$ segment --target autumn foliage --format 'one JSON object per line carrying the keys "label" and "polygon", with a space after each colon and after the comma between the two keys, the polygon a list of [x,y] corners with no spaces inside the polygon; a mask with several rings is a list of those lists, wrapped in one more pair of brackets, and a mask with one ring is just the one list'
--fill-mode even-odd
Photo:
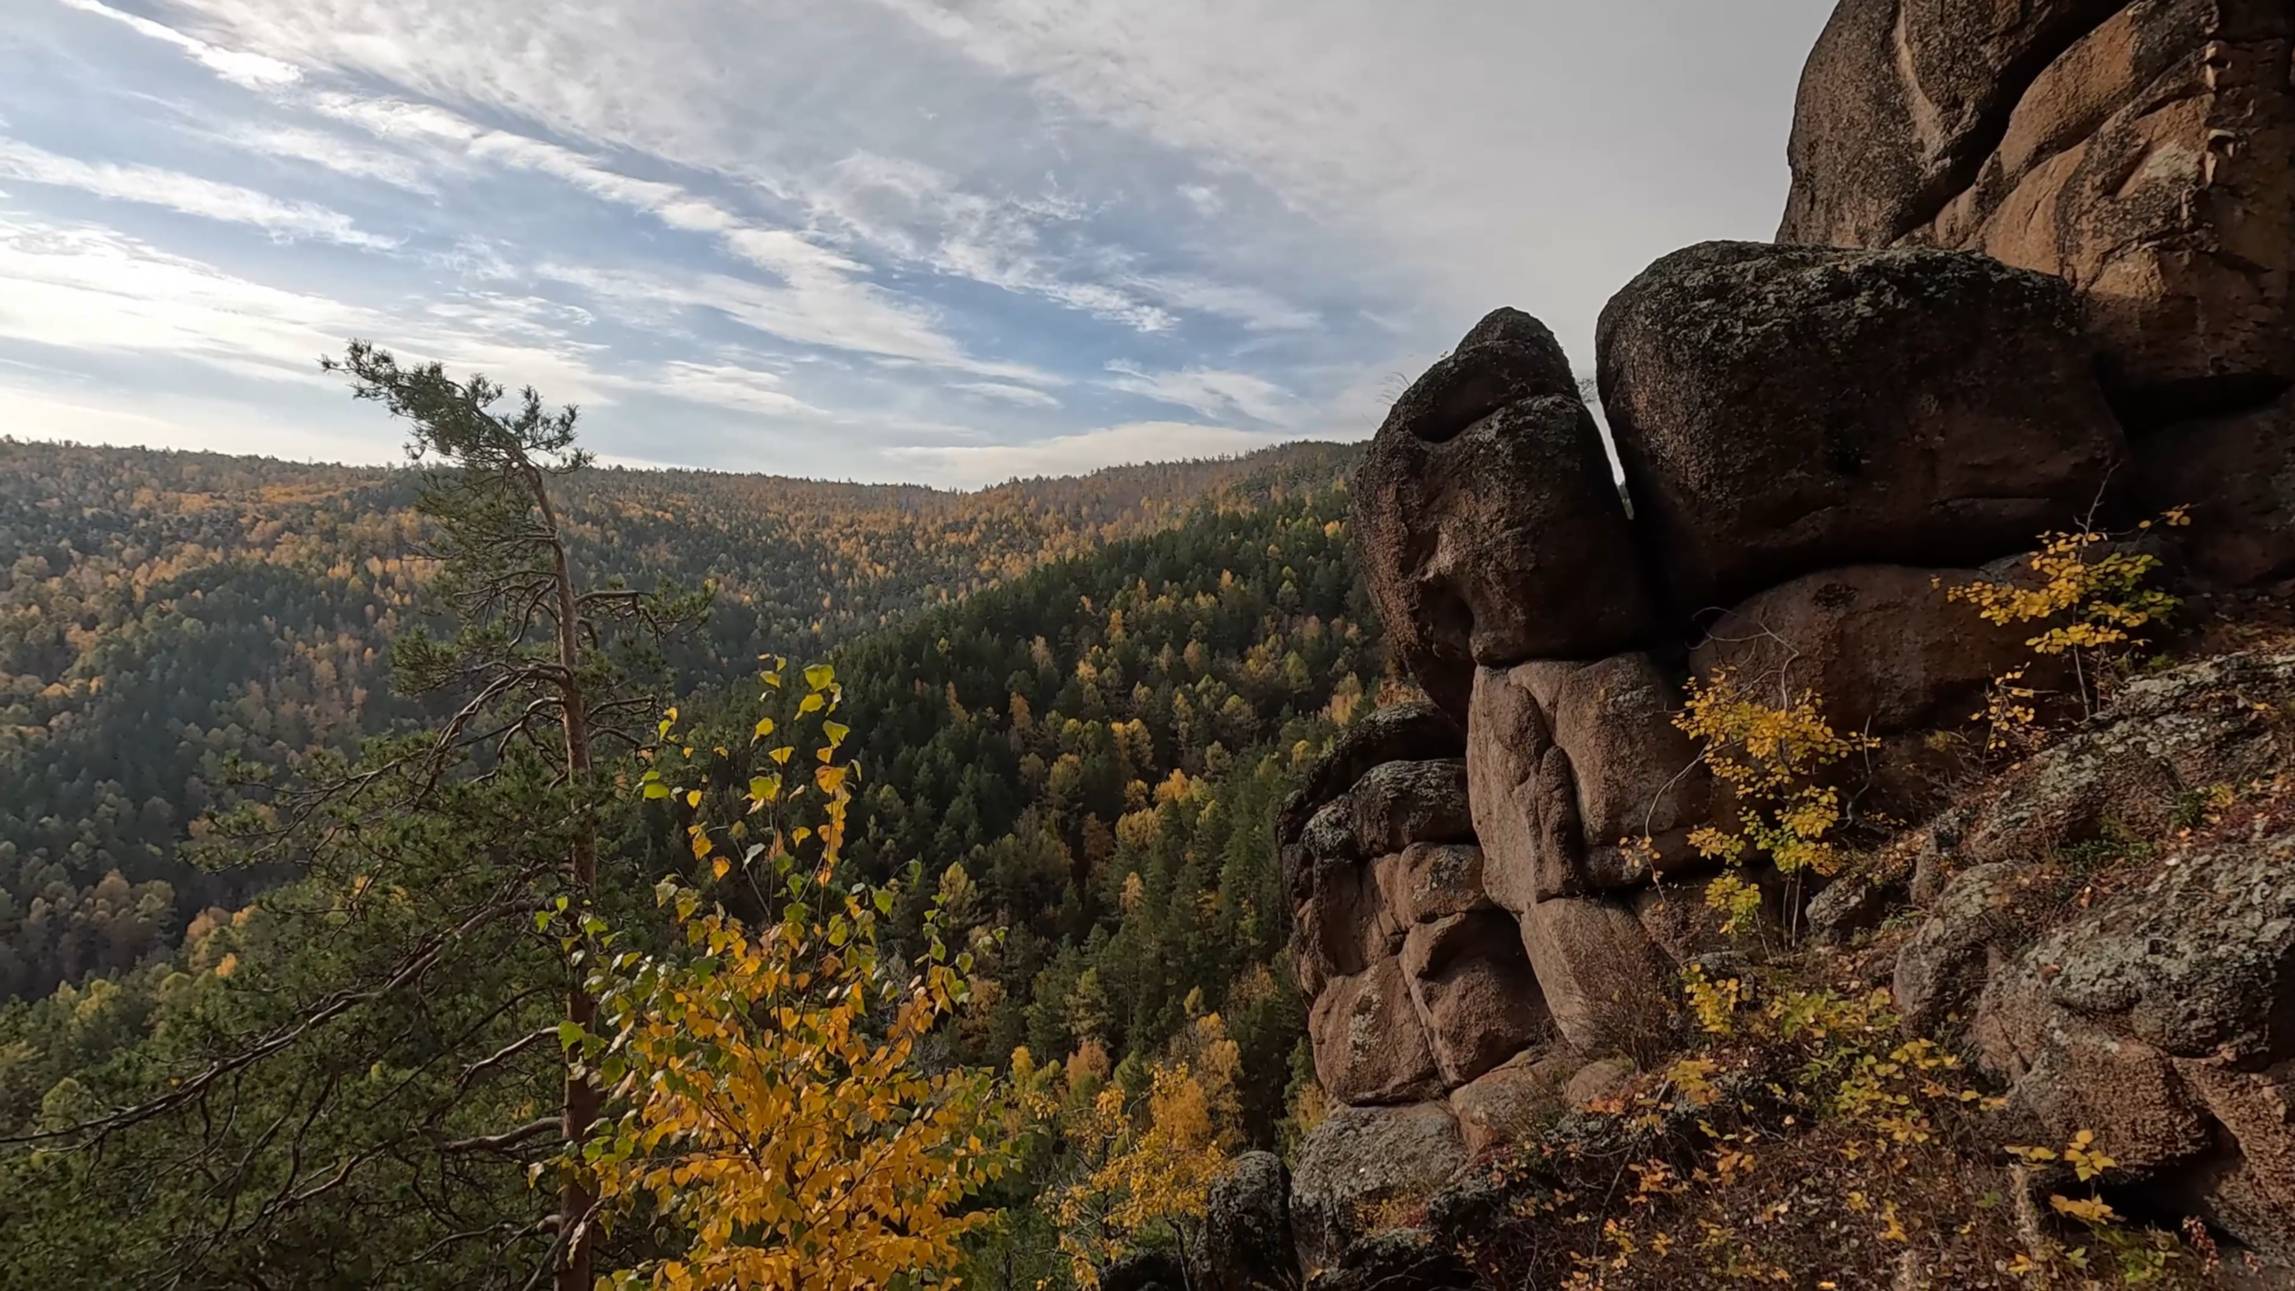
{"label": "autumn foliage", "polygon": [[[584,1172],[611,1223],[645,1224],[672,1253],[611,1275],[611,1286],[673,1288],[854,1288],[890,1286],[956,1264],[964,1236],[985,1219],[965,1203],[1006,1169],[1010,1156],[981,1137],[995,1084],[987,1073],[934,1064],[928,1054],[935,1028],[970,995],[970,955],[949,956],[933,909],[913,964],[884,943],[885,924],[898,896],[893,888],[838,880],[854,767],[837,756],[846,731],[827,716],[842,695],[829,668],[807,669],[799,714],[823,719],[810,776],[760,775],[736,795],[744,814],[726,823],[698,817],[688,828],[694,858],[712,885],[737,871],[778,908],[752,923],[733,915],[710,891],[665,878],[655,893],[674,918],[675,946],[655,954],[622,949],[599,924],[589,929],[590,981],[602,1004],[598,1029],[564,1035],[610,1092],[606,1118],[565,1168]],[[698,808],[701,790],[648,778],[644,790]],[[790,764],[795,746],[770,749],[772,763]],[[762,674],[769,691],[783,686],[777,665]],[[758,741],[778,733],[774,721],[758,721]]]}

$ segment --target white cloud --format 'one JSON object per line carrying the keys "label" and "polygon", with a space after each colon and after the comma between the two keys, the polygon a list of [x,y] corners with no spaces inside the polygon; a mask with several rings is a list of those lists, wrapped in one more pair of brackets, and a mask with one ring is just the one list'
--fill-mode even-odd
{"label": "white cloud", "polygon": [[823,420],[830,414],[787,393],[779,375],[728,363],[704,363],[681,360],[665,363],[656,374],[645,378],[614,377],[616,387],[664,395],[689,402],[710,405],[742,413]]}
{"label": "white cloud", "polygon": [[1249,373],[1205,368],[1192,368],[1176,371],[1150,372],[1129,363],[1110,362],[1106,369],[1115,375],[1105,383],[1114,389],[1190,409],[1211,417],[1239,416],[1271,424],[1290,425],[1302,411],[1295,395],[1272,382]]}
{"label": "white cloud", "polygon": [[85,162],[0,136],[0,175],[29,182],[73,189],[101,198],[156,206],[199,217],[252,226],[278,239],[318,238],[350,247],[386,249],[396,246],[396,241],[360,231],[346,214],[309,203],[289,202],[246,188],[154,166]]}
{"label": "white cloud", "polygon": [[1224,283],[1189,274],[1165,274],[1131,278],[1130,283],[1151,296],[1183,311],[1208,313],[1230,318],[1255,331],[1285,331],[1312,328],[1320,322],[1318,315],[1259,288],[1241,284]]}
{"label": "white cloud", "polygon": [[86,352],[164,355],[242,378],[335,388],[340,384],[317,371],[316,361],[355,335],[381,340],[413,358],[435,359],[541,387],[554,399],[583,403],[606,402],[608,388],[586,360],[594,348],[529,326],[525,340],[478,317],[409,316],[262,283],[98,227],[52,223],[0,215],[0,338]]}
{"label": "white cloud", "polygon": [[927,468],[934,476],[962,487],[978,487],[1027,476],[1081,474],[1111,465],[1239,455],[1280,441],[1267,435],[1234,428],[1165,421],[1141,421],[1025,443],[951,446],[910,446],[888,450],[891,456]]}
{"label": "white cloud", "polygon": [[300,127],[244,125],[219,133],[217,137],[236,147],[264,155],[316,165],[348,177],[373,180],[425,196],[436,196],[440,190],[422,162],[404,154],[365,146],[335,134]]}
{"label": "white cloud", "polygon": [[68,7],[114,20],[145,36],[173,44],[224,79],[248,89],[270,89],[292,84],[301,79],[302,71],[290,63],[249,52],[223,48],[195,38],[163,24],[112,7],[97,0],[62,0]]}
{"label": "white cloud", "polygon": [[1073,272],[1066,262],[1121,259],[1104,248],[1073,248],[1055,253],[1044,245],[1047,229],[1076,220],[1082,208],[1056,199],[1000,200],[965,191],[952,176],[916,161],[859,152],[842,160],[802,191],[817,217],[876,248],[941,272],[1043,299],[1148,333],[1168,331],[1180,321],[1166,310],[1121,287]]}
{"label": "white cloud", "polygon": [[912,363],[1036,386],[1064,384],[1060,377],[1029,365],[974,359],[920,317],[867,309],[849,312],[837,308],[843,298],[797,287],[778,287],[714,272],[674,273],[577,265],[551,261],[535,267],[537,275],[573,285],[644,315],[670,308],[712,310],[752,330],[786,340],[872,355],[885,363]]}
{"label": "white cloud", "polygon": [[1023,386],[1000,382],[985,381],[953,383],[949,388],[983,397],[1026,406],[1058,408],[1062,402],[1056,397],[1043,391]]}

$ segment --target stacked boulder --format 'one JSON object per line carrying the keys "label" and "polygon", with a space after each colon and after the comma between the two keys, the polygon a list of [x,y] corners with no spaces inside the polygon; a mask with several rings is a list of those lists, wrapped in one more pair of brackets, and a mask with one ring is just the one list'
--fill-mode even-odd
{"label": "stacked boulder", "polygon": [[1671,984],[1682,961],[1714,949],[1696,917],[1709,864],[1690,839],[1728,805],[1674,718],[1687,676],[1730,668],[1768,685],[1820,688],[1842,727],[1894,734],[1953,720],[2019,647],[1939,591],[2093,507],[2122,445],[2063,282],[1960,252],[1830,251],[1712,243],[1662,259],[1614,300],[1601,325],[1600,379],[1634,511],[1629,511],[1559,345],[1539,322],[1512,309],[1494,312],[1403,396],[1375,438],[1355,483],[1357,533],[1370,590],[1401,660],[1433,702],[1375,715],[1326,757],[1277,823],[1299,921],[1296,941],[1319,1079],[1343,1108],[1306,1145],[1292,1207],[1304,1243],[1327,1250],[1349,1235],[1348,1218],[1390,1196],[1426,1191],[1468,1155],[1522,1133],[1569,1102],[1597,1097],[1679,1034]]}
{"label": "stacked boulder", "polygon": [[[1689,683],[1728,673],[1761,696],[1819,695],[1835,729],[1878,736],[1871,805],[1920,810],[1890,779],[1938,727],[1965,724],[1991,679],[2029,658],[2024,640],[1947,595],[1955,585],[2016,580],[2039,533],[2192,503],[2187,570],[2223,588],[2295,578],[2295,9],[2284,0],[2038,0],[1979,13],[1953,0],[1842,0],[1805,73],[1791,148],[1794,182],[1780,243],[1704,243],[1659,259],[1616,296],[1599,320],[1597,373],[1622,485],[1561,346],[1539,321],[1509,308],[1485,317],[1395,403],[1356,474],[1354,528],[1366,582],[1398,661],[1431,702],[1376,714],[1344,737],[1278,819],[1318,1077],[1340,1106],[1303,1145],[1289,1210],[1310,1269],[1392,1204],[1432,1193],[1464,1161],[1608,1090],[1679,1035],[1674,971],[1717,947],[1697,916],[1710,868],[1691,836],[1736,809],[1674,722]],[[2295,1255],[2283,1216],[2295,1200],[2287,1009],[2292,958],[2284,830],[2083,919],[2012,959],[2020,865],[1979,863],[1948,882],[1947,852],[1986,855],[2021,816],[2074,813],[2035,782],[1930,827],[1909,888],[1931,917],[1897,965],[1899,1007],[1916,1026],[1972,1016],[1969,1041],[2039,1122],[2109,1124],[2143,1145],[2142,1171],[2182,1162],[2206,1215],[2258,1249]],[[1868,884],[1820,898],[1828,930],[1867,924],[1891,897]]]}
{"label": "stacked boulder", "polygon": [[1470,812],[1464,734],[1447,714],[1428,703],[1384,709],[1354,727],[1317,764],[1277,820],[1277,837],[1294,906],[1298,976],[1310,999],[1309,1030],[1319,1083],[1341,1106],[1312,1134],[1300,1157],[1291,1195],[1292,1222],[1311,1265],[1330,1258],[1354,1238],[1382,1204],[1427,1195],[1475,1154],[1522,1133],[1560,1107],[1567,1085],[1588,1060],[1562,1036],[1514,911],[1496,897]]}

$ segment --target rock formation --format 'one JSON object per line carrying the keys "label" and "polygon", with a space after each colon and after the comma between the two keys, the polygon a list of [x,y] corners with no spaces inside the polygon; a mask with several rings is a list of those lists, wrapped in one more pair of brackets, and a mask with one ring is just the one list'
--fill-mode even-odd
{"label": "rock formation", "polygon": [[2122,398],[2146,411],[2196,400],[2243,399],[2295,380],[2295,86],[2288,75],[2295,14],[2282,0],[2045,0],[2001,10],[1945,0],[1843,0],[1819,41],[1803,77],[1789,152],[1794,177],[1779,241],[1852,247],[1927,246],[1981,251],[2011,265],[2061,276],[2082,296]]}
{"label": "rock formation", "polygon": [[[1338,1259],[1352,1278],[1419,1249],[1368,1230],[1473,1159],[1567,1121],[1679,1041],[1678,968],[1729,955],[1701,898],[1713,875],[1690,835],[1737,810],[1674,722],[1688,680],[1730,673],[1767,694],[1820,693],[1834,726],[1879,737],[1857,811],[1932,812],[1926,755],[1955,745],[1993,677],[2030,658],[2024,640],[1946,595],[1969,580],[2014,581],[2039,533],[2188,504],[2179,572],[2202,592],[2257,588],[2295,576],[2295,90],[2287,0],[2040,0],[1998,11],[1948,0],[1843,0],[1808,66],[1795,126],[1785,246],[1710,242],[1659,259],[1602,313],[1597,375],[1624,477],[1621,497],[1560,345],[1528,314],[1496,310],[1404,394],[1377,432],[1356,480],[1355,534],[1368,587],[1402,667],[1432,701],[1375,713],[1343,735],[1276,819],[1317,1074],[1340,1107],[1305,1142],[1289,1207],[1309,1271]],[[2115,1177],[2165,1214],[2196,1214],[2254,1252],[2295,1263],[2295,851],[2283,818],[2068,916],[2057,870],[2036,861],[2129,824],[2159,831],[2196,785],[2269,779],[2287,766],[2295,655],[2224,657],[2125,685],[2107,714],[1880,851],[1887,862],[1819,894],[1755,871],[1762,917],[1844,944],[1912,902],[1919,926],[1892,949],[1894,1001],[1910,1030],[1968,1048],[2037,1135],[2094,1128],[2114,1142]]]}
{"label": "rock formation", "polygon": [[1503,665],[1537,657],[1584,657],[1629,645],[1648,629],[1648,611],[1627,533],[1627,520],[1595,427],[1559,345],[1541,322],[1504,308],[1489,315],[1396,402],[1355,479],[1355,513],[1370,559],[1364,563],[1370,590],[1398,655],[1439,706],[1462,718],[1477,665]]}
{"label": "rock formation", "polygon": [[2016,550],[2044,528],[2063,526],[2094,503],[2124,445],[2094,374],[2071,293],[2060,280],[2010,269],[1982,256],[1934,251],[1848,251],[1710,242],[1661,258],[1608,304],[1598,332],[1600,386],[1642,538],[1677,611],[1695,613],[1822,567],[1861,563],[1965,564]]}

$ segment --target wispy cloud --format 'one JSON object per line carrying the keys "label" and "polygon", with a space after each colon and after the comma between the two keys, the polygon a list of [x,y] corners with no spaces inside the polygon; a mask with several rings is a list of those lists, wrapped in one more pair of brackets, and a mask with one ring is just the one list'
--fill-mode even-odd
{"label": "wispy cloud", "polygon": [[1117,361],[1107,364],[1107,370],[1114,375],[1105,383],[1114,389],[1193,410],[1211,417],[1238,416],[1270,424],[1290,424],[1301,412],[1300,401],[1288,391],[1270,381],[1247,372],[1194,368],[1176,371],[1151,372],[1129,363]]}
{"label": "wispy cloud", "polygon": [[346,214],[316,204],[285,201],[251,189],[155,166],[85,161],[59,155],[14,139],[0,137],[0,177],[77,190],[100,198],[155,206],[202,218],[252,226],[276,238],[316,238],[361,249],[390,249],[398,241],[361,231]]}
{"label": "wispy cloud", "polygon": [[1002,382],[959,382],[951,384],[948,388],[982,397],[1020,405],[1047,408],[1058,408],[1062,404],[1058,398],[1041,390]]}
{"label": "wispy cloud", "polygon": [[273,125],[242,125],[216,135],[225,143],[265,156],[315,165],[340,175],[379,182],[428,197],[439,194],[438,182],[432,174],[436,164],[399,152],[372,147],[334,133],[301,127]]}
{"label": "wispy cloud", "polygon": [[816,216],[853,239],[938,272],[1039,298],[1147,333],[1168,331],[1180,321],[1171,313],[1123,286],[1067,271],[1070,262],[1109,264],[1124,257],[1108,248],[1085,245],[1055,250],[1047,244],[1052,232],[1077,220],[1083,209],[1077,202],[1041,197],[1022,201],[993,199],[964,189],[951,175],[916,161],[861,153],[846,157],[803,191]]}
{"label": "wispy cloud", "polygon": [[67,7],[111,19],[143,35],[172,44],[223,79],[249,89],[269,89],[292,84],[302,79],[301,70],[289,63],[259,54],[216,46],[158,22],[104,4],[97,0],[61,0]]}

